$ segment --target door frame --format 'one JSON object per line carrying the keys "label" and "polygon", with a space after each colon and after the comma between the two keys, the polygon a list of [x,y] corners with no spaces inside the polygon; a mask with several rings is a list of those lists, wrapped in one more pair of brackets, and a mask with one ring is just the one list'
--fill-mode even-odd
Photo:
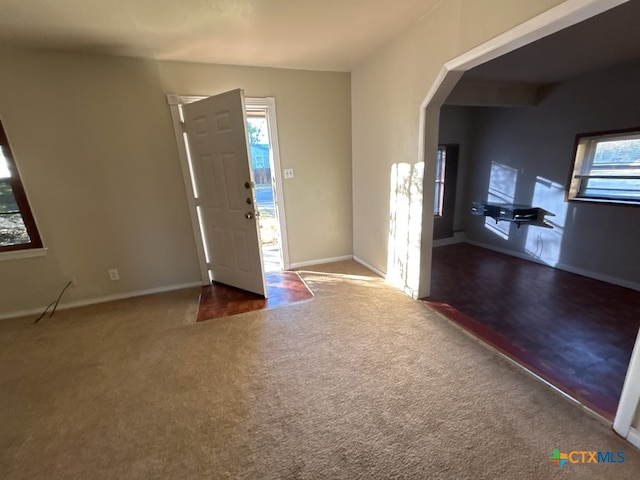
{"label": "door frame", "polygon": [[453,237],[455,232],[455,207],[459,166],[459,161],[460,143],[444,143],[438,145],[438,151],[444,147],[445,157],[443,196],[442,215],[435,215],[435,204],[434,207],[434,219],[433,240],[442,240]]}
{"label": "door frame", "polygon": [[[202,285],[209,285],[210,283],[201,226],[198,218],[195,197],[195,187],[193,181],[193,176],[185,141],[185,135],[183,127],[184,121],[180,107],[183,105],[207,98],[207,96],[202,96],[167,94],[167,100],[169,105],[182,173],[187,199],[196,248]],[[284,197],[282,186],[282,171],[280,167],[280,160],[275,109],[275,98],[271,97],[260,98],[252,97],[245,97],[245,107],[254,108],[265,108],[267,112],[267,120],[270,132],[271,147],[273,154],[273,172],[276,182],[276,194],[279,201],[277,206],[280,226],[280,233],[283,262],[283,269],[290,269],[287,235]]]}
{"label": "door frame", "polygon": [[272,155],[270,155],[271,170],[272,176],[275,180],[275,193],[278,201],[276,205],[280,230],[280,239],[283,264],[283,270],[290,269],[285,209],[284,204],[283,182],[278,139],[278,134],[276,116],[275,97],[245,97],[245,109],[266,110],[266,117],[269,133],[269,143]]}
{"label": "door frame", "polygon": [[633,422],[640,406],[640,330],[636,339],[626,376],[613,425],[614,430],[622,437],[625,438],[636,447],[640,449],[640,425],[633,426]]}

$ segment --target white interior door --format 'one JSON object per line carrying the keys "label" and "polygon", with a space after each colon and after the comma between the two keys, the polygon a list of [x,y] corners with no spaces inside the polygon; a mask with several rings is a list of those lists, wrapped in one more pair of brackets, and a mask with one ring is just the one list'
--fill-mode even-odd
{"label": "white interior door", "polygon": [[192,165],[195,190],[195,201],[203,236],[207,265],[211,280],[266,296],[266,289],[258,224],[256,218],[254,181],[249,156],[243,91],[238,89],[188,104],[183,106],[187,146]]}

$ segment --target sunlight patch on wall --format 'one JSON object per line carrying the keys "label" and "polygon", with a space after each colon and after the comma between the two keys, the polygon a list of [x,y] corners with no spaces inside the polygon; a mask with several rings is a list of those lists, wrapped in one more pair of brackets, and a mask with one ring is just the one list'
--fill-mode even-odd
{"label": "sunlight patch on wall", "polygon": [[[509,204],[513,204],[514,202],[518,172],[515,168],[496,162],[492,162],[487,199],[487,203]],[[485,220],[485,227],[495,234],[508,241],[511,226],[511,222],[497,222],[488,216]]]}
{"label": "sunlight patch on wall", "polygon": [[554,229],[528,227],[525,250],[537,260],[549,265],[554,266],[558,263],[560,256],[568,205],[564,199],[565,195],[565,186],[542,177],[537,177],[531,205],[544,209],[556,215],[547,217],[547,222],[552,225]]}
{"label": "sunlight patch on wall", "polygon": [[423,181],[424,163],[413,164],[401,163],[392,165],[390,176],[390,212],[388,246],[387,273],[386,280],[412,296],[418,291],[420,266],[420,251],[422,220]]}

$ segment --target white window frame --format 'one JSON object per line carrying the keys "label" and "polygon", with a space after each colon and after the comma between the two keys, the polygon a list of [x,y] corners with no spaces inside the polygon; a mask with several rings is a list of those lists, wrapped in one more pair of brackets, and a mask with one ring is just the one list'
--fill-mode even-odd
{"label": "white window frame", "polygon": [[256,155],[254,158],[255,164],[255,168],[265,168],[265,160],[263,155]]}
{"label": "white window frame", "polygon": [[436,170],[434,204],[434,217],[443,217],[444,197],[446,174],[446,157],[447,149],[445,145],[439,145],[437,151],[436,166]]}
{"label": "white window frame", "polygon": [[[14,200],[17,204],[18,210],[10,213],[13,214],[18,214],[23,222],[29,241],[22,243],[0,245],[0,261],[22,258],[27,258],[45,255],[47,250],[44,245],[33,211],[30,205],[20,173],[5,128],[0,119],[0,166],[2,171],[6,168],[8,176],[0,176],[0,182],[8,184],[13,196]],[[4,212],[2,213],[8,214],[11,212]]]}
{"label": "white window frame", "polygon": [[636,190],[638,198],[631,196],[606,194],[600,195],[587,192],[589,179],[608,179],[621,181],[636,180],[640,181],[640,159],[631,159],[634,163],[625,164],[593,165],[598,145],[611,141],[640,140],[640,128],[610,132],[600,132],[581,134],[577,136],[571,175],[568,183],[567,200],[585,201],[590,202],[629,205],[640,205],[640,187]]}

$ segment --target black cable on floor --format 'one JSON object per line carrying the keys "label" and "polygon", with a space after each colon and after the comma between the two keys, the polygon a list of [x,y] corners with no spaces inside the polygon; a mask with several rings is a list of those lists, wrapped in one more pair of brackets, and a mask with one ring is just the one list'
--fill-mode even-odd
{"label": "black cable on floor", "polygon": [[53,306],[53,308],[49,316],[50,319],[53,316],[62,297],[67,288],[72,284],[72,281],[69,281],[64,288],[63,288],[58,297],[55,301],[49,304],[42,313],[35,321],[34,323],[37,324],[45,315],[51,306]]}

